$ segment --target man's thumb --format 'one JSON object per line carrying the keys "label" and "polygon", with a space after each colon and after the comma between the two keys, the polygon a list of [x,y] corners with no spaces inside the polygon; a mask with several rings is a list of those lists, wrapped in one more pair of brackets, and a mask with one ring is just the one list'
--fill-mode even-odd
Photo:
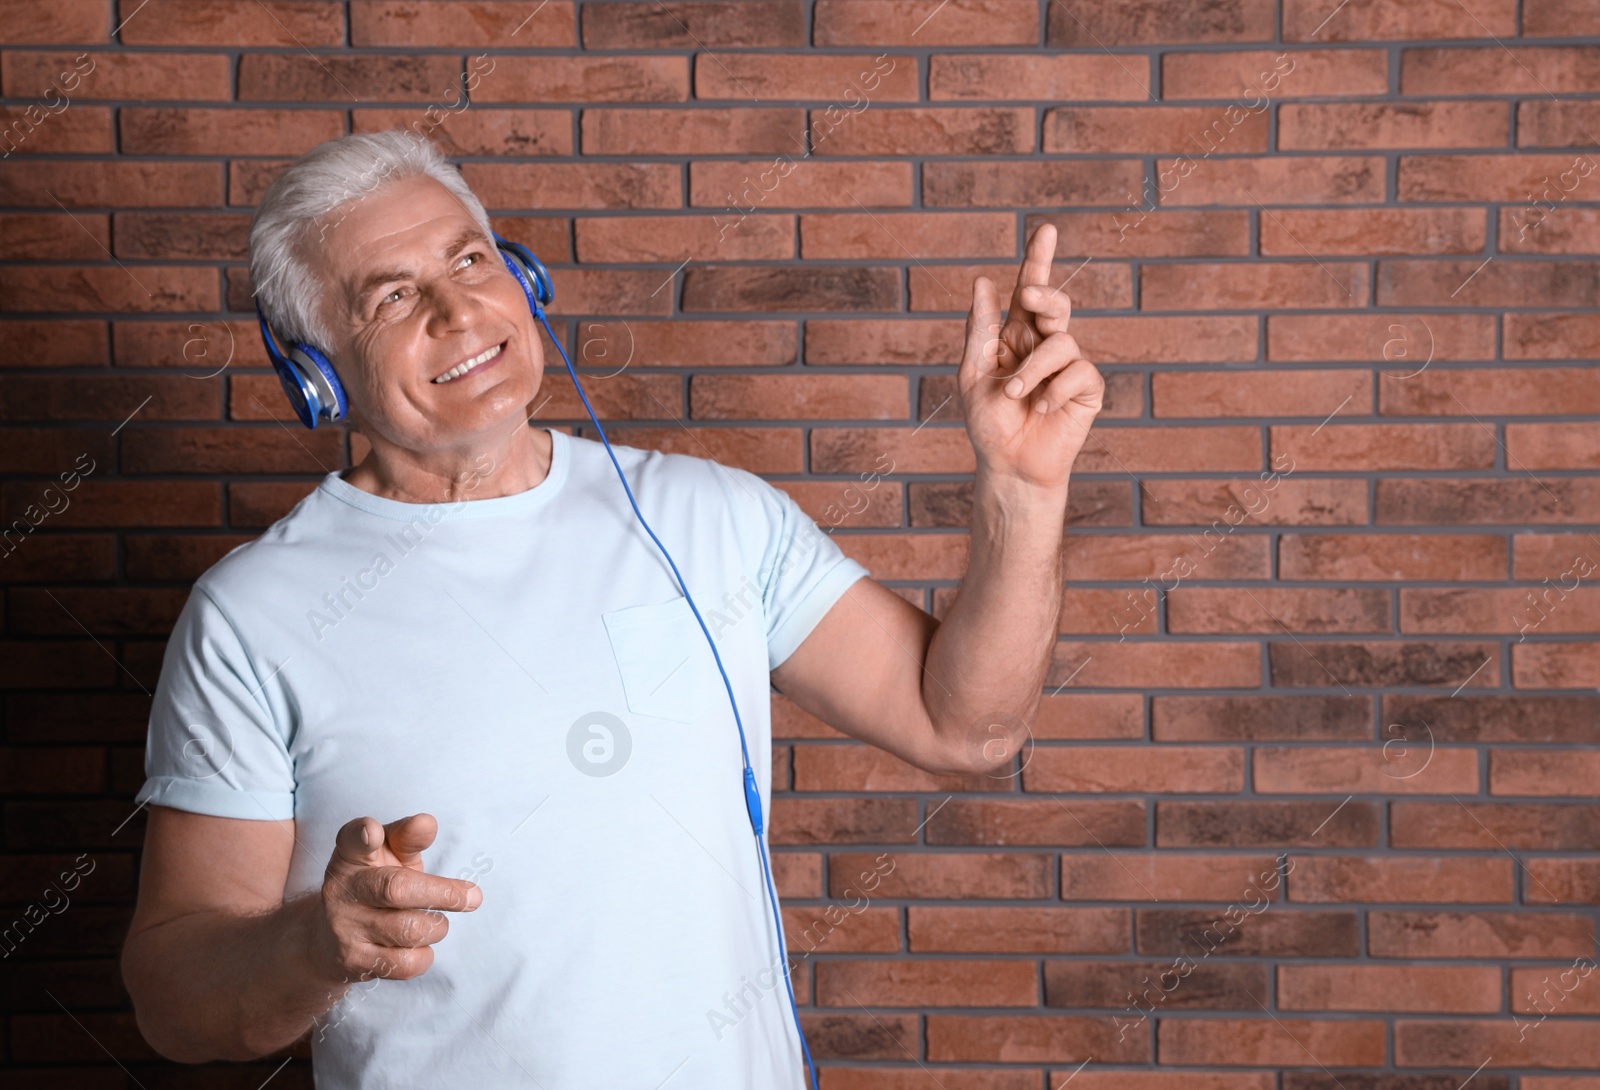
{"label": "man's thumb", "polygon": [[341,862],[353,866],[374,866],[383,864],[382,854],[384,847],[384,828],[375,818],[366,816],[349,821],[337,832],[334,858],[334,862]]}

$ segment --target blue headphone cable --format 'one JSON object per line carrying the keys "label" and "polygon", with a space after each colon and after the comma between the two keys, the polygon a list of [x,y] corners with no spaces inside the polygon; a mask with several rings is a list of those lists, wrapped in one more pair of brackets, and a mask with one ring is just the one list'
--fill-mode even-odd
{"label": "blue headphone cable", "polygon": [[670,565],[711,649],[732,705],[740,740],[746,806],[754,832],[784,969],[783,976],[795,1026],[802,1048],[812,1090],[817,1090],[815,1069],[800,1021],[791,981],[783,929],[762,834],[764,829],[761,801],[756,778],[750,763],[746,738],[728,677],[714,643],[680,573],[665,547],[650,528],[639,509],[602,427],[582,390],[578,377],[561,343],[539,307],[535,313],[559,351],[575,387],[598,431],[626,492],[635,514]]}

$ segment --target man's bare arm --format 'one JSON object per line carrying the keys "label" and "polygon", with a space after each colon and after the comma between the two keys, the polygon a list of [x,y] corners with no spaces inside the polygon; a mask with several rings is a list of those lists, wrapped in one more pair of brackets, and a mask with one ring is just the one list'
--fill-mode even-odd
{"label": "man's bare arm", "polygon": [[468,909],[482,901],[475,885],[422,872],[419,852],[432,841],[437,825],[424,813],[385,826],[371,818],[353,820],[341,829],[322,889],[285,901],[282,896],[294,844],[294,821],[231,820],[152,805],[146,834],[138,903],[122,955],[122,971],[141,1033],[157,1052],[179,1062],[252,1059],[287,1047],[313,1028],[354,983],[374,977],[405,978],[423,973],[432,962],[431,945],[448,931],[444,917],[423,907]]}

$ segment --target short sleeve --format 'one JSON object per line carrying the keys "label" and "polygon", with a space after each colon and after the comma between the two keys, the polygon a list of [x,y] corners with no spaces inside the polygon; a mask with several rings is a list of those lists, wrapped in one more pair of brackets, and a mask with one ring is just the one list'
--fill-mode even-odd
{"label": "short sleeve", "polygon": [[267,693],[233,622],[211,596],[198,585],[191,592],[167,644],[149,721],[145,760],[146,780],[134,800],[220,817],[281,821],[294,817],[294,765],[284,736],[274,719]]}
{"label": "short sleeve", "polygon": [[732,469],[735,479],[730,491],[746,501],[739,509],[755,505],[759,516],[739,528],[750,536],[745,542],[746,555],[760,556],[755,577],[760,585],[767,630],[770,670],[785,662],[853,583],[870,573],[868,569],[842,552],[837,543],[814,522],[787,493],[746,470]]}

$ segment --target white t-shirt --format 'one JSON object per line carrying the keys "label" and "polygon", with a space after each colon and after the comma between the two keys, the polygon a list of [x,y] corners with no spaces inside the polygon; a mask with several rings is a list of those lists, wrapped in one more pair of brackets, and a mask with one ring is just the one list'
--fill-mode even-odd
{"label": "white t-shirt", "polygon": [[[229,818],[296,820],[286,897],[320,887],[338,827],[363,814],[386,823],[423,810],[438,818],[439,836],[422,857],[427,871],[476,881],[485,896],[477,911],[452,914],[431,968],[416,979],[357,983],[312,1034],[315,1084],[322,1090],[450,1086],[560,1090],[801,1088],[806,1084],[760,862],[745,804],[739,738],[721,674],[670,567],[638,521],[602,443],[551,429],[552,461],[546,480],[519,494],[423,506],[377,497],[332,474],[259,538],[232,551],[198,579],[168,643],[152,712],[141,801]],[[612,445],[642,514],[671,555],[712,635],[736,697],[765,811],[770,816],[770,670],[783,661],[866,568],[846,556],[786,494],[749,472],[700,458]]]}

